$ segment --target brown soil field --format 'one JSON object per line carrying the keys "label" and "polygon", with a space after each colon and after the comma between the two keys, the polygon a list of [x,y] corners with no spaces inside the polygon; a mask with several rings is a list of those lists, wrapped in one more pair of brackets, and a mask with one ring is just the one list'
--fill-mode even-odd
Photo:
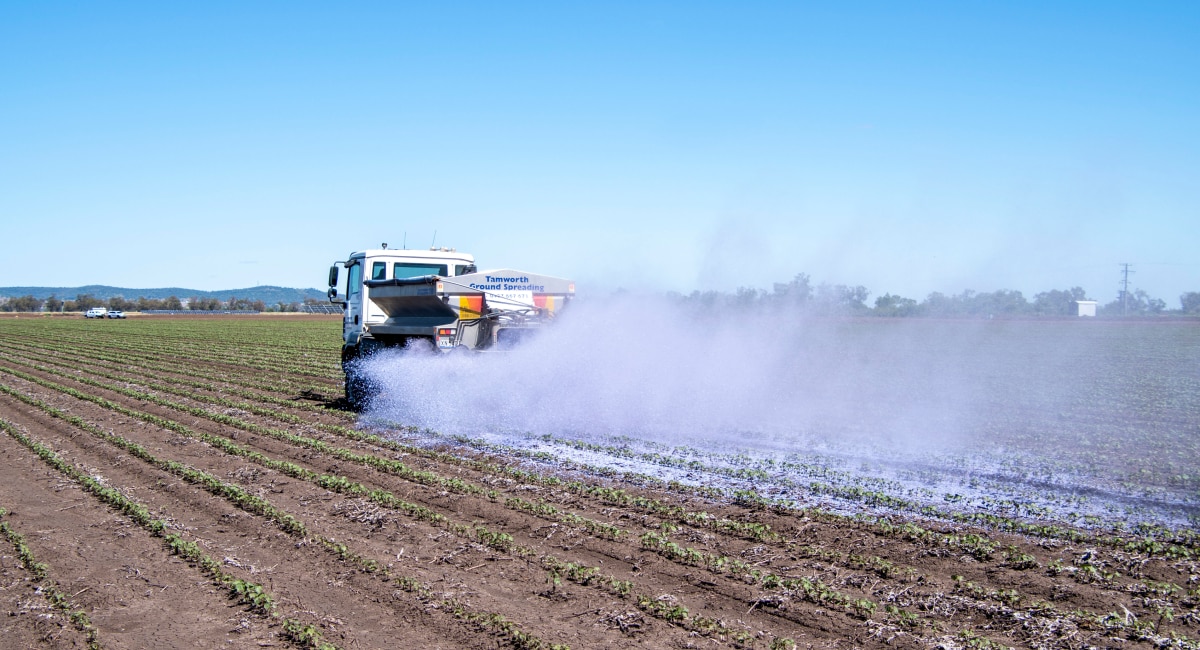
{"label": "brown soil field", "polygon": [[801,648],[1196,647],[1199,568],[1191,546],[1057,528],[1038,536],[913,517],[867,518],[834,514],[815,501],[798,508],[773,507],[647,477],[579,472],[567,464],[463,446],[419,444],[410,430],[365,430],[342,404],[336,317],[206,319],[141,317],[115,322],[27,318],[0,320],[0,524],[0,646],[7,648],[225,648],[296,647],[379,648]]}

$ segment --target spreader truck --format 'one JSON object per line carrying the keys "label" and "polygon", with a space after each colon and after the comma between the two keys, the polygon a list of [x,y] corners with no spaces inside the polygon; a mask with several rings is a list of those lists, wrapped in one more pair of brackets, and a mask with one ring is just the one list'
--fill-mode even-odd
{"label": "spreader truck", "polygon": [[[342,366],[346,377],[346,399],[355,409],[365,407],[375,389],[360,370],[361,360],[384,349],[397,348],[443,354],[480,352],[508,348],[547,325],[574,298],[574,281],[509,269],[478,271],[472,255],[445,248],[433,248],[429,250],[389,249],[385,243],[379,248],[352,253],[346,261],[334,263],[329,272],[329,300],[343,308]],[[343,269],[345,277],[344,290],[338,291]]]}

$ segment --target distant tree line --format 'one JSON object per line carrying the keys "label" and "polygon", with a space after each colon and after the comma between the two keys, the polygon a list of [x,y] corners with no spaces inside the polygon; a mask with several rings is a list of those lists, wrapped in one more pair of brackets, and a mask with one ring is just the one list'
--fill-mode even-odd
{"label": "distant tree line", "polygon": [[250,300],[233,297],[224,301],[214,298],[191,297],[186,302],[175,296],[159,299],[140,297],[135,300],[128,300],[121,296],[114,296],[106,300],[98,298],[90,294],[78,294],[74,300],[62,300],[53,295],[44,300],[29,295],[13,298],[0,297],[0,312],[84,312],[95,307],[105,307],[110,310],[131,311],[174,310],[216,311],[229,310],[250,310],[264,312],[299,312],[303,304],[317,304],[317,300],[308,297],[302,302],[281,302],[268,306],[263,300]]}
{"label": "distant tree line", "polygon": [[[1075,301],[1088,300],[1087,292],[1081,287],[1041,292],[1028,299],[1020,291],[1003,289],[992,292],[965,291],[951,295],[933,291],[922,301],[889,293],[875,298],[872,306],[867,303],[870,292],[864,287],[823,283],[815,286],[808,275],[801,273],[788,283],[775,283],[771,291],[740,287],[733,293],[713,291],[696,291],[687,295],[671,292],[668,297],[679,303],[704,310],[720,311],[728,308],[765,307],[798,309],[820,315],[850,315],[896,317],[979,318],[1030,316],[1070,316],[1075,314]],[[1098,307],[1097,313],[1104,316],[1177,314],[1200,315],[1200,292],[1185,292],[1180,298],[1181,309],[1169,312],[1165,301],[1149,296],[1144,290],[1136,290]]]}
{"label": "distant tree line", "polygon": [[[1074,314],[1074,301],[1088,299],[1086,291],[1080,287],[1037,293],[1030,301],[1018,290],[1000,290],[980,293],[969,289],[953,296],[934,291],[921,301],[889,293],[876,297],[871,306],[867,303],[870,293],[865,287],[822,283],[814,287],[808,275],[801,273],[788,283],[775,283],[771,291],[740,287],[735,292],[697,291],[687,295],[672,292],[667,296],[676,302],[704,310],[719,310],[756,306],[801,309],[807,312],[824,315],[851,315],[893,317],[977,318],[1027,316],[1069,316]],[[78,294],[74,300],[62,300],[53,295],[44,301],[29,295],[13,298],[0,297],[0,312],[83,312],[93,307],[127,311],[173,310],[219,311],[224,310],[251,310],[263,312],[297,312],[305,305],[325,304],[313,298],[267,305],[262,300],[202,298],[192,296],[185,302],[174,296],[163,299],[139,298],[131,301],[117,295],[104,301],[89,294]],[[1200,315],[1200,292],[1188,292],[1180,295],[1180,310],[1168,310],[1166,302],[1138,289],[1099,307],[1097,313],[1102,316],[1179,314]]]}

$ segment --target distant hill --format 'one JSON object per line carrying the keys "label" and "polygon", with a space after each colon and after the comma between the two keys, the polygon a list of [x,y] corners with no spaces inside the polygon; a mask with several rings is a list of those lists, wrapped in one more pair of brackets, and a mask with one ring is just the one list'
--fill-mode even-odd
{"label": "distant hill", "polygon": [[175,287],[139,289],[117,287],[102,285],[88,285],[79,287],[0,287],[0,296],[13,298],[31,295],[35,298],[44,300],[53,295],[62,300],[74,300],[78,295],[89,294],[100,300],[107,300],[115,296],[120,296],[127,300],[135,300],[140,297],[159,300],[174,296],[182,300],[193,298],[214,298],[225,302],[232,297],[254,301],[261,300],[268,305],[274,305],[280,303],[302,302],[307,298],[326,300],[325,291],[310,288],[304,289],[273,286],[259,286],[241,289],[206,291]]}

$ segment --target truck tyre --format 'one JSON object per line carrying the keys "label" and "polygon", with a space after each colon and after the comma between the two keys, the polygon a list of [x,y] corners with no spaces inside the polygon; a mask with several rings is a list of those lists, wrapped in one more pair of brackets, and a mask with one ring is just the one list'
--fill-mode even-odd
{"label": "truck tyre", "polygon": [[366,410],[370,403],[373,391],[373,384],[360,367],[362,363],[372,352],[373,348],[368,346],[343,347],[342,358],[342,367],[345,378],[345,400],[352,410],[360,412]]}
{"label": "truck tyre", "polygon": [[369,406],[371,395],[371,382],[358,371],[356,362],[352,361],[344,364],[345,382],[345,398],[348,405],[355,411],[361,412]]}

